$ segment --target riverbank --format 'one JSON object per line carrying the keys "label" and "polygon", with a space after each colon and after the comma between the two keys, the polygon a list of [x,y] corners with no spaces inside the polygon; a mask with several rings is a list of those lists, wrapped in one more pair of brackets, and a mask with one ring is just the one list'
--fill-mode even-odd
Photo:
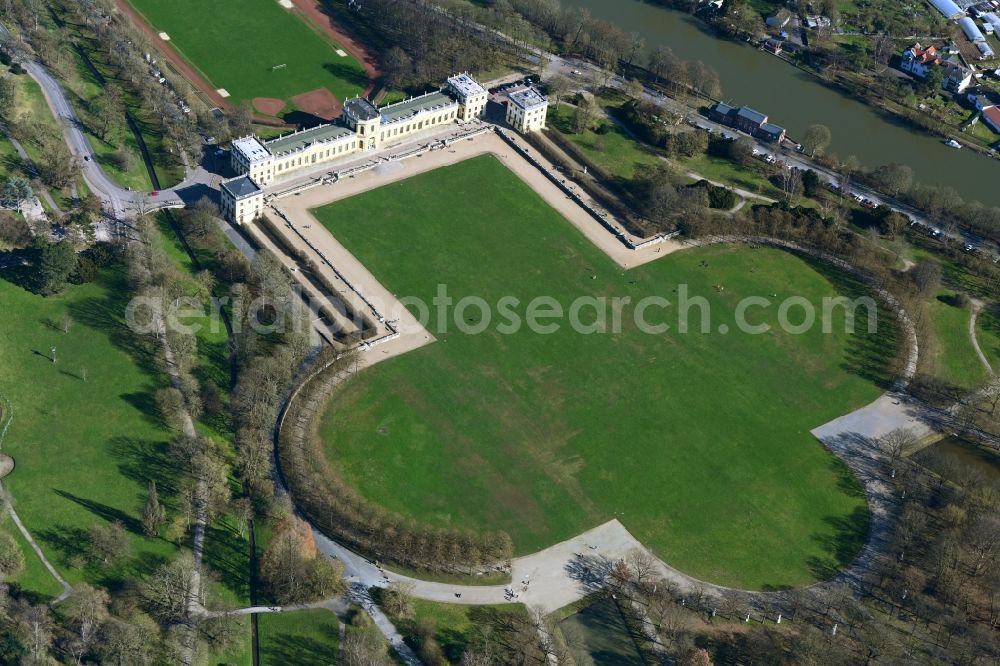
{"label": "riverbank", "polygon": [[717,70],[725,100],[767,111],[771,121],[786,128],[790,136],[802,137],[810,124],[823,124],[830,128],[833,139],[827,153],[845,159],[850,156],[871,167],[892,163],[912,166],[916,181],[954,188],[967,200],[977,200],[992,206],[1000,206],[1000,191],[996,190],[988,163],[973,151],[948,149],[937,136],[919,131],[889,110],[878,109],[801,67],[791,66],[768,53],[751,47],[744,43],[722,38],[702,18],[635,0],[564,0],[564,6],[586,9],[595,18],[606,20],[642,38],[644,45],[636,60],[643,63],[658,47],[670,47],[676,56],[685,60],[698,60]]}

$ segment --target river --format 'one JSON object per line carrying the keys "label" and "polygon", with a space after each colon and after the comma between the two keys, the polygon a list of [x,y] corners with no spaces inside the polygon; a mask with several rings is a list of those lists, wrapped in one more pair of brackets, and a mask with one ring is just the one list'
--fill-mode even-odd
{"label": "river", "polygon": [[948,148],[938,139],[910,129],[878,113],[868,106],[824,86],[814,77],[767,53],[743,44],[716,37],[705,23],[693,16],[635,0],[562,0],[563,5],[587,8],[593,17],[608,20],[628,32],[635,32],[645,39],[647,53],[661,44],[669,46],[677,56],[686,60],[701,60],[718,71],[725,100],[749,106],[769,115],[771,121],[786,128],[790,137],[801,139],[808,124],[821,123],[830,128],[834,139],[829,151],[843,159],[854,154],[866,168],[896,162],[912,166],[917,181],[952,186],[966,199],[1000,207],[1000,163],[966,149],[959,150]]}

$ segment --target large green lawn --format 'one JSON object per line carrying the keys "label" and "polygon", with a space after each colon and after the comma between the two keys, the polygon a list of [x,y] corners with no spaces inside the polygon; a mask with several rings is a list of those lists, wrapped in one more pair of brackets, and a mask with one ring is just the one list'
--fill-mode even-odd
{"label": "large green lawn", "polygon": [[[63,295],[42,298],[0,278],[0,299],[6,315],[0,321],[0,393],[13,405],[13,420],[2,449],[16,460],[16,470],[3,484],[11,493],[18,512],[51,561],[71,582],[83,579],[101,583],[153,569],[176,553],[176,545],[164,539],[143,539],[140,521],[148,479],[155,478],[164,496],[169,497],[172,474],[165,452],[170,435],[156,419],[152,394],[166,383],[155,367],[153,355],[127,331],[122,320],[127,289],[120,266],[105,272],[98,283],[69,287]],[[91,526],[121,519],[132,537],[132,559],[111,572],[81,565]],[[67,334],[58,329],[58,323],[66,313],[75,321]],[[56,348],[56,364],[50,359],[52,346]]]}
{"label": "large green lawn", "polygon": [[[339,56],[336,52],[340,47],[303,19],[296,10],[285,9],[275,0],[175,0],[169,3],[158,0],[128,0],[157,30],[168,33],[171,44],[215,86],[229,91],[233,102],[248,101],[255,97],[270,97],[286,100],[295,95],[319,88],[326,87],[342,100],[358,95],[366,88],[367,79],[361,64],[351,56]],[[275,65],[286,66],[272,71]]]}
{"label": "large green lawn", "polygon": [[[853,558],[867,531],[867,509],[857,482],[844,465],[811,436],[809,430],[874,399],[884,378],[880,349],[893,349],[890,315],[886,312],[878,336],[848,336],[841,325],[824,335],[818,326],[804,334],[676,333],[653,335],[639,332],[627,307],[621,334],[578,334],[565,324],[553,334],[498,332],[496,322],[480,335],[436,332],[437,342],[375,366],[352,381],[332,401],[320,426],[330,459],[365,496],[397,512],[439,525],[507,530],[519,554],[537,550],[615,517],[672,565],[703,579],[749,588],[800,584],[819,579]],[[734,331],[734,307],[743,296],[805,297],[812,303],[855,286],[839,275],[778,250],[720,247],[681,252],[635,270],[623,271],[491,155],[386,186],[315,211],[319,218],[397,296],[414,295],[429,303],[442,283],[455,299],[474,294],[491,303],[512,295],[525,304],[536,296],[553,296],[565,309],[576,296],[640,298],[659,294],[676,303],[678,284],[711,304],[712,332],[725,323]],[[750,322],[776,324],[776,305],[751,312]],[[664,321],[662,308],[647,315],[654,324]],[[671,308],[665,321],[677,323],[677,308]],[[479,321],[474,308],[465,317]]]}

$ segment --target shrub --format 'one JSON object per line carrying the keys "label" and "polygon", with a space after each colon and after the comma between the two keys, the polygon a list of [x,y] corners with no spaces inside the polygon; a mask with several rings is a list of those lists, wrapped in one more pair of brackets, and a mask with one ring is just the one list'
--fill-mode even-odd
{"label": "shrub", "polygon": [[69,281],[73,284],[82,284],[92,282],[96,279],[97,273],[97,267],[92,260],[85,256],[79,256],[76,268],[69,276]]}
{"label": "shrub", "polygon": [[29,227],[25,221],[18,215],[10,211],[1,210],[0,213],[0,243],[16,248],[24,248],[30,246],[33,238]]}

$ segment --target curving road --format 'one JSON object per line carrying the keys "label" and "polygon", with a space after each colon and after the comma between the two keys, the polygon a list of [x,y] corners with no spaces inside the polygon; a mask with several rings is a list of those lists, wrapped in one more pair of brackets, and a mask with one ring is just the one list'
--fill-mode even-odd
{"label": "curving road", "polygon": [[10,44],[19,54],[19,60],[29,76],[38,83],[46,101],[57,121],[63,129],[65,140],[72,154],[81,160],[83,178],[92,192],[100,198],[108,211],[119,219],[142,207],[149,210],[166,208],[182,207],[186,204],[177,191],[209,182],[209,174],[199,169],[192,177],[173,187],[159,192],[154,197],[148,192],[134,191],[121,187],[108,176],[98,162],[88,139],[82,128],[82,123],[69,102],[60,84],[42,64],[30,57],[17,47],[15,37],[0,23],[0,42]]}

